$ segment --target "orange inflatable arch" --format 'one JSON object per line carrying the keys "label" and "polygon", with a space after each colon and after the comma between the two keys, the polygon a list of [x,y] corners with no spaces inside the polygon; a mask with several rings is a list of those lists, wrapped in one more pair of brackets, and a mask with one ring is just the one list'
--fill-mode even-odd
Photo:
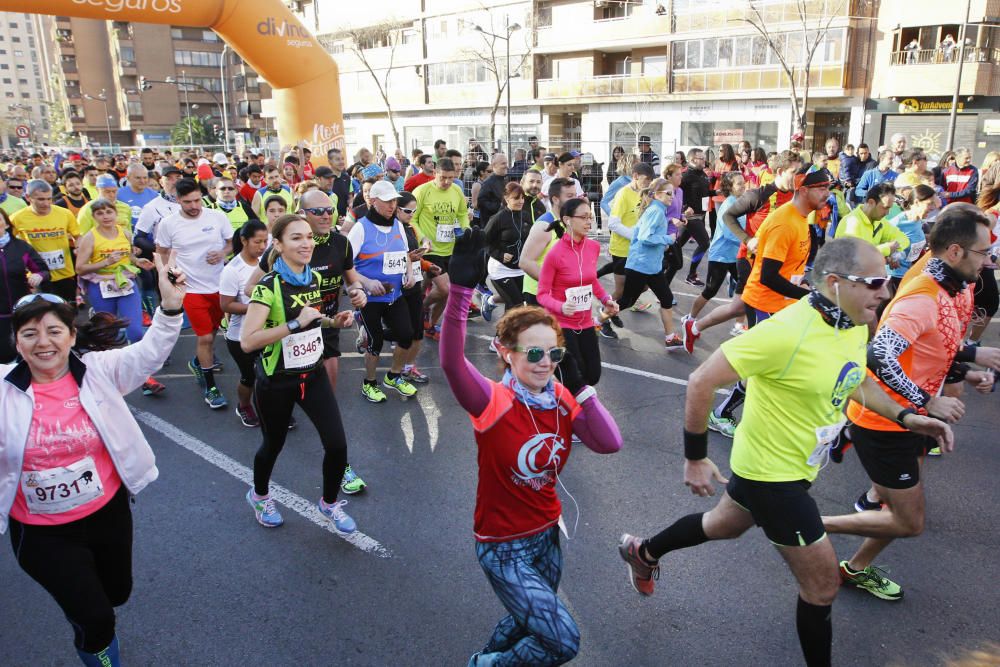
{"label": "orange inflatable arch", "polygon": [[260,75],[272,86],[278,117],[278,136],[280,145],[294,145],[301,142],[312,151],[314,163],[325,163],[329,148],[345,147],[338,69],[334,60],[280,0],[31,0],[30,7],[25,7],[25,0],[0,0],[0,10],[81,17],[94,19],[152,23],[212,29]]}

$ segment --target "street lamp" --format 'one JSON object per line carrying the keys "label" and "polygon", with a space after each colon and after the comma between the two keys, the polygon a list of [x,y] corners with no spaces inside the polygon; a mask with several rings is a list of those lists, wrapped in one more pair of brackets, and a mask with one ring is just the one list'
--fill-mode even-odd
{"label": "street lamp", "polygon": [[957,107],[960,94],[963,68],[965,59],[966,29],[970,19],[971,7],[971,0],[967,0],[965,21],[960,28],[959,37],[959,60],[956,84],[950,113],[946,141],[946,151],[952,151],[957,121]]}
{"label": "street lamp", "polygon": [[95,96],[84,94],[83,97],[90,100],[103,102],[107,133],[108,151],[112,151],[112,140],[110,124],[110,115],[108,109],[108,101],[106,89],[102,89],[99,95]]}
{"label": "street lamp", "polygon": [[512,159],[511,116],[511,94],[510,85],[512,77],[510,70],[510,40],[512,33],[522,28],[517,22],[511,24],[509,21],[509,15],[505,15],[505,35],[498,35],[484,29],[477,24],[473,24],[473,30],[494,38],[504,40],[506,48],[506,63],[505,67],[506,79],[506,121],[507,151],[508,159]]}
{"label": "street lamp", "polygon": [[222,117],[224,137],[224,147],[227,152],[229,149],[229,134],[228,109],[226,97],[227,89],[227,82],[225,77],[226,55],[230,47],[225,42],[220,59],[220,82],[222,90]]}
{"label": "street lamp", "polygon": [[[205,86],[195,81],[190,80],[186,78],[186,71],[181,70],[181,78],[167,77],[163,80],[156,80],[146,79],[147,83],[160,83],[178,86],[183,89],[185,97],[185,106],[189,114],[190,106],[188,99],[188,91],[189,87],[195,87],[200,89],[212,97],[219,110],[220,116],[225,121],[226,116],[223,104],[215,93]],[[228,150],[228,136],[225,140],[226,149]],[[225,83],[223,80],[223,92],[225,89]],[[190,138],[190,125],[189,127],[189,140]],[[191,140],[192,148],[193,150],[193,140]]]}

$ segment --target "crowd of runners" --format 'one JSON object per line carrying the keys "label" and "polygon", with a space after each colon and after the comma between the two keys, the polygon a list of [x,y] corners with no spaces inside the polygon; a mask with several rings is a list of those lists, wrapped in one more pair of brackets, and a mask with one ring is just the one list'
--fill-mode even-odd
{"label": "crowd of runners", "polygon": [[[828,143],[811,155],[797,147],[771,154],[745,144],[676,154],[667,165],[641,136],[634,155],[618,148],[598,197],[582,175],[579,151],[549,152],[535,140],[511,159],[471,143],[467,156],[440,140],[425,154],[387,156],[331,150],[317,167],[307,149],[289,146],[277,156],[144,149],[132,156],[54,152],[0,156],[0,373],[5,419],[0,428],[0,530],[9,531],[19,565],[54,597],[74,628],[76,650],[85,665],[120,665],[114,610],[130,595],[132,527],[128,499],[157,477],[154,457],[123,397],[134,390],[169,401],[155,375],[167,363],[186,366],[210,410],[233,409],[232,427],[261,430],[247,501],[261,527],[276,528],[284,522],[269,483],[298,406],[320,434],[323,481],[317,508],[341,535],[358,530],[343,498],[368,488],[348,456],[350,425],[373,415],[341,415],[336,395],[357,390],[372,404],[413,397],[431,380],[418,363],[435,356],[458,404],[470,417],[478,451],[478,488],[474,512],[475,551],[490,585],[508,612],[469,665],[555,665],[572,660],[582,641],[575,621],[557,593],[561,573],[559,476],[575,443],[609,455],[628,445],[600,398],[601,350],[632,319],[655,307],[662,323],[664,354],[694,354],[704,330],[731,322],[731,336],[689,376],[683,425],[662,425],[684,431],[684,482],[696,496],[722,495],[713,510],[682,517],[655,536],[623,535],[617,548],[636,592],[652,596],[666,554],[713,540],[737,538],[756,524],[784,557],[799,586],[795,622],[806,665],[832,664],[831,604],[843,584],[893,602],[905,593],[875,562],[894,539],[921,534],[925,513],[923,460],[956,447],[950,425],[964,417],[962,386],[989,393],[1000,370],[1000,349],[979,344],[1000,300],[995,277],[1000,200],[1000,154],[990,153],[978,169],[965,149],[945,154],[931,167],[928,155],[897,136],[879,150]],[[808,488],[828,462],[839,462],[853,448],[871,481],[844,516],[821,516]],[[469,319],[488,322],[503,372],[497,380],[485,377],[465,357]],[[708,456],[709,429],[733,440],[728,480]],[[365,373],[360,387],[338,382],[340,353],[358,350]],[[685,283],[702,289],[687,313],[680,312],[670,286],[686,262]],[[858,552],[838,558],[828,532],[865,536]],[[168,356],[184,327],[196,336],[195,354],[187,360]],[[224,387],[217,375],[227,362],[238,370],[238,384]]]}

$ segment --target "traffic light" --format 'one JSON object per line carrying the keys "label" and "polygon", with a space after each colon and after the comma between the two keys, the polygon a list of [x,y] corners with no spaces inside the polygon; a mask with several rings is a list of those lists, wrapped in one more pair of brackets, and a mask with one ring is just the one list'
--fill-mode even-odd
{"label": "traffic light", "polygon": [[139,87],[140,91],[151,90],[152,84],[147,81],[145,76],[139,76]]}

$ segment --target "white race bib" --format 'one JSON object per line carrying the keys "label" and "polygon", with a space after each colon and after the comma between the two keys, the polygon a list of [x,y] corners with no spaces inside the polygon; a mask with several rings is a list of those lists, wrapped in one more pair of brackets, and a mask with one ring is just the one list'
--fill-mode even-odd
{"label": "white race bib", "polygon": [[66,265],[65,254],[63,250],[57,250],[53,251],[39,252],[40,256],[46,264],[49,270],[57,270],[65,268]]}
{"label": "white race bib", "polygon": [[130,281],[123,287],[119,287],[115,280],[100,280],[98,284],[102,298],[107,299],[126,296],[133,294],[134,290],[134,284]]}
{"label": "white race bib", "polygon": [[386,275],[400,275],[406,272],[407,251],[383,252],[383,262],[382,273]]}
{"label": "white race bib", "polygon": [[703,197],[701,201],[703,211],[706,215],[709,211],[710,198],[708,197]]}
{"label": "white race bib", "polygon": [[818,427],[815,430],[817,443],[815,448],[807,460],[807,463],[814,466],[821,465],[827,460],[829,449],[840,433],[846,423],[846,418],[835,424]]}
{"label": "white race bib", "polygon": [[918,260],[926,244],[926,240],[925,240],[914,243],[912,243],[908,251],[907,260],[908,262],[912,263]]}
{"label": "white race bib", "polygon": [[104,490],[93,458],[88,456],[68,466],[39,471],[23,471],[21,475],[21,487],[29,512],[33,514],[56,514],[69,511],[104,495]]}
{"label": "white race bib", "polygon": [[290,334],[282,339],[282,353],[285,370],[309,369],[313,367],[320,359],[324,349],[321,328],[317,327],[306,331]]}
{"label": "white race bib", "polygon": [[451,225],[447,225],[437,224],[436,240],[441,243],[451,243],[455,241],[455,227]]}
{"label": "white race bib", "polygon": [[593,296],[592,286],[588,284],[583,286],[567,288],[565,292],[567,302],[572,304],[574,312],[591,311]]}
{"label": "white race bib", "polygon": [[418,259],[417,261],[411,263],[411,273],[412,279],[414,283],[420,282],[423,278],[423,273],[421,267],[421,263]]}

